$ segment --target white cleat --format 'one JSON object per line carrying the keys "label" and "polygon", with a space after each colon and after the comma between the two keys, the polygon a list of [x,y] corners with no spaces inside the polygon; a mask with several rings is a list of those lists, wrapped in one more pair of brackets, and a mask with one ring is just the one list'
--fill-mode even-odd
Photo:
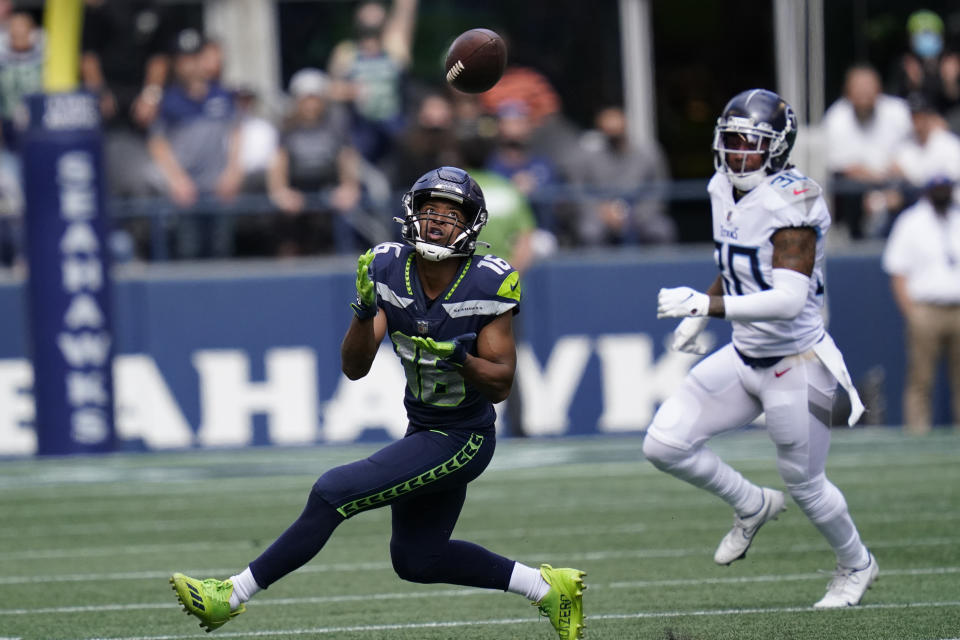
{"label": "white cleat", "polygon": [[754,537],[761,526],[768,521],[776,519],[780,513],[785,510],[785,497],[782,492],[769,488],[763,487],[762,492],[762,505],[758,512],[752,515],[744,517],[734,514],[734,526],[721,541],[714,555],[714,561],[721,565],[728,565],[735,561],[744,557],[751,544]]}
{"label": "white cleat", "polygon": [[869,562],[866,566],[860,569],[847,568],[838,566],[833,578],[828,586],[826,595],[812,606],[816,609],[840,608],[858,605],[864,594],[877,578],[879,570],[874,554],[869,553]]}

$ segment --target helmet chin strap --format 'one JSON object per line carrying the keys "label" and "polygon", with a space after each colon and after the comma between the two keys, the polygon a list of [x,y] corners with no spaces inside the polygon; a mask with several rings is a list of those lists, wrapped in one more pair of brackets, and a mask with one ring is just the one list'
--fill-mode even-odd
{"label": "helmet chin strap", "polygon": [[742,175],[727,174],[728,178],[735,188],[743,192],[747,192],[760,185],[767,176],[766,172],[762,169]]}
{"label": "helmet chin strap", "polygon": [[417,253],[427,260],[437,262],[441,261],[452,256],[453,252],[452,248],[438,245],[423,241],[417,241],[415,246]]}

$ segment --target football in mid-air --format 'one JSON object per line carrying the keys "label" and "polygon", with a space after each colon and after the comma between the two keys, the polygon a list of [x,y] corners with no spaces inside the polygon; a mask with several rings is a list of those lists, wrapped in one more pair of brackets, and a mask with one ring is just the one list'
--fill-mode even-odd
{"label": "football in mid-air", "polygon": [[507,53],[505,41],[495,32],[484,28],[475,28],[464,32],[455,39],[448,50],[444,66],[446,81],[457,90],[469,93],[480,93],[488,90],[494,86],[502,75],[506,65]]}

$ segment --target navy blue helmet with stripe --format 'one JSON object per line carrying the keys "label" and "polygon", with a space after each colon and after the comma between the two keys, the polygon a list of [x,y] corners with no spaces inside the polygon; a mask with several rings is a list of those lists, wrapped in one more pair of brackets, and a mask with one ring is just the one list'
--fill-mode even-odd
{"label": "navy blue helmet with stripe", "polygon": [[[421,256],[433,261],[470,255],[474,252],[480,231],[487,221],[488,215],[483,192],[475,180],[464,169],[448,166],[443,166],[428,172],[419,178],[402,198],[404,217],[395,219],[402,224],[401,235],[406,243],[414,247]],[[421,220],[424,216],[421,210],[424,201],[437,198],[449,200],[457,205],[465,215],[466,224],[456,224],[457,232],[449,244],[441,245],[431,242],[425,237]]]}
{"label": "navy blue helmet with stripe", "polygon": [[[726,175],[737,188],[746,191],[756,187],[767,176],[785,168],[797,136],[798,124],[794,109],[781,97],[772,91],[761,89],[752,89],[737,94],[726,105],[716,124],[713,143],[714,165],[717,171]],[[758,154],[763,155],[763,161],[758,169],[748,165],[747,157]]]}

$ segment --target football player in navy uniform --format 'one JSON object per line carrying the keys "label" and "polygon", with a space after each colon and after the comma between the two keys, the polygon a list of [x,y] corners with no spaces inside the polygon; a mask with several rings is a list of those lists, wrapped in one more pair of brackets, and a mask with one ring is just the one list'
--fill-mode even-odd
{"label": "football player in navy uniform", "polygon": [[754,88],[731,98],[716,124],[713,147],[716,172],[707,186],[711,201],[715,255],[720,274],[705,293],[686,287],[660,289],[657,318],[683,318],[674,332],[672,348],[693,353],[705,353],[698,336],[711,316],[733,322],[732,341],[697,364],[674,394],[658,409],[644,439],[643,454],[658,468],[718,496],[734,509],[734,524],[715,551],[714,562],[726,566],[745,555],[759,528],[785,510],[784,492],[754,485],[704,445],[710,437],[739,428],[765,413],[766,430],[776,446],[777,468],[790,496],[833,548],[838,566],[824,597],[813,605],[817,608],[856,606],[879,572],[876,560],[862,542],[840,490],[825,477],[833,400],[838,383],[849,392],[852,410],[848,423],[853,426],[864,410],[839,351],[824,327],[822,313],[824,286],[824,242],[831,220],[820,186],[787,163],[797,134],[797,120],[791,107],[776,93]]}
{"label": "football player in navy uniform", "polygon": [[370,509],[389,506],[392,513],[391,557],[395,571],[403,579],[420,583],[446,583],[508,591],[526,596],[549,618],[560,639],[574,640],[583,634],[582,571],[545,565],[536,570],[469,542],[450,539],[466,496],[467,484],[484,471],[495,448],[494,403],[504,400],[510,392],[517,360],[511,318],[519,309],[521,290],[518,273],[502,258],[474,255],[478,234],[488,218],[481,188],[464,170],[442,166],[423,175],[403,198],[404,217],[399,219],[403,243],[386,242],[359,257],[353,318],[341,345],[342,370],[351,380],[366,376],[385,336],[389,338],[406,374],[405,405],[410,423],[406,436],[365,459],[329,470],[316,481],[301,516],[247,568],[227,580],[199,580],[177,573],[170,579],[181,603],[208,631],[219,627],[245,610],[244,601],[312,559],[344,520]]}

